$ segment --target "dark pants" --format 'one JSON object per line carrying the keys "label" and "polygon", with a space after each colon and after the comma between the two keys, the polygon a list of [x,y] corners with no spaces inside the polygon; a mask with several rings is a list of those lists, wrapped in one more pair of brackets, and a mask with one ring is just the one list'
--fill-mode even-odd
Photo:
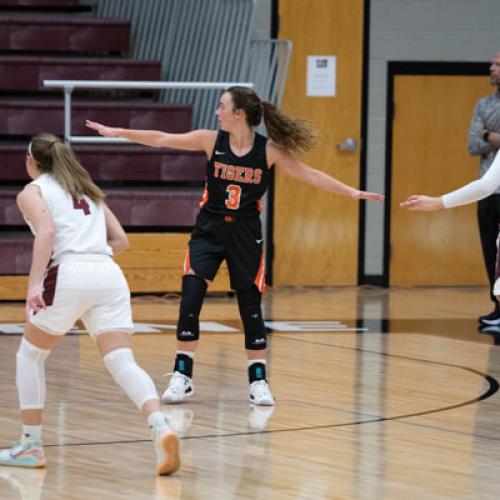
{"label": "dark pants", "polygon": [[500,194],[494,194],[478,202],[477,208],[477,212],[480,236],[484,259],[490,285],[490,298],[498,308],[498,302],[492,293],[495,280],[495,272],[497,256],[497,246],[496,244],[499,232],[500,216]]}

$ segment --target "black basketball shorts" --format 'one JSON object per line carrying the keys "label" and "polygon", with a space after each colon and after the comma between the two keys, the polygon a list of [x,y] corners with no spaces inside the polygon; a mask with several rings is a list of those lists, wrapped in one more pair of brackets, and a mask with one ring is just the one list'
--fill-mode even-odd
{"label": "black basketball shorts", "polygon": [[234,216],[220,216],[201,211],[197,218],[196,224],[193,230],[184,262],[184,274],[187,274],[190,270],[203,279],[213,281],[223,260],[226,260],[229,272],[231,288],[236,291],[243,291],[249,289],[255,284],[262,293],[265,288],[265,268],[261,222],[259,218],[239,219]]}

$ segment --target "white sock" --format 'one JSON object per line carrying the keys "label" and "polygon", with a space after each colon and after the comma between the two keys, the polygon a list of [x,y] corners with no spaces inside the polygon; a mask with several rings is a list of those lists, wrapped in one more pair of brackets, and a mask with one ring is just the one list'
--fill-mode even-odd
{"label": "white sock", "polygon": [[140,410],[145,402],[152,399],[159,399],[159,397],[151,377],[140,367],[136,363],[132,350],[129,348],[120,348],[110,352],[103,357],[103,361],[116,382],[126,393]]}
{"label": "white sock", "polygon": [[42,425],[24,425],[23,424],[22,429],[23,436],[29,437],[31,438],[40,440],[42,436]]}
{"label": "white sock", "polygon": [[190,357],[192,359],[194,359],[195,355],[195,352],[185,351],[179,351],[179,349],[176,353],[176,355],[181,354],[183,354]]}
{"label": "white sock", "polygon": [[247,361],[247,365],[249,368],[252,364],[257,363],[261,363],[265,365],[267,364],[266,361],[266,359],[252,359]]}

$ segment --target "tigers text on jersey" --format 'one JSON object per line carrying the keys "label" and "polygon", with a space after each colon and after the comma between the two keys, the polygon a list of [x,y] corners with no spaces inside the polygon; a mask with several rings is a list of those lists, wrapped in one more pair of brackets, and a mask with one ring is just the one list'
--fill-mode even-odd
{"label": "tigers text on jersey", "polygon": [[269,184],[271,176],[270,171],[267,165],[266,150],[267,138],[256,132],[253,147],[246,155],[236,156],[230,148],[229,133],[219,130],[213,153],[207,164],[207,179],[200,207],[209,212],[220,215],[236,215],[240,217],[258,217],[261,207],[261,198],[264,194]]}
{"label": "tigers text on jersey", "polygon": [[[39,187],[43,198],[47,205],[55,225],[55,242],[52,259],[57,262],[58,258],[67,253],[83,253],[113,255],[111,248],[107,243],[106,227],[103,206],[95,204],[91,199],[86,196],[79,200],[74,199],[70,194],[66,192],[53,176],[49,174],[43,174],[30,183]],[[32,225],[27,221],[33,233]]]}

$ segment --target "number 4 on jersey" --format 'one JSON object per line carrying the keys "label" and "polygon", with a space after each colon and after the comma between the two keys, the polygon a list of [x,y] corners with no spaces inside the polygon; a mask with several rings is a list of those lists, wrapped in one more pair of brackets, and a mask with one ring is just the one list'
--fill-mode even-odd
{"label": "number 4 on jersey", "polygon": [[90,215],[90,208],[87,202],[84,198],[78,200],[75,198],[73,198],[73,205],[75,210],[79,209],[83,210],[85,216]]}
{"label": "number 4 on jersey", "polygon": [[242,188],[238,185],[231,184],[227,186],[226,190],[228,194],[228,198],[224,201],[227,208],[232,210],[236,210],[240,207],[241,189]]}

